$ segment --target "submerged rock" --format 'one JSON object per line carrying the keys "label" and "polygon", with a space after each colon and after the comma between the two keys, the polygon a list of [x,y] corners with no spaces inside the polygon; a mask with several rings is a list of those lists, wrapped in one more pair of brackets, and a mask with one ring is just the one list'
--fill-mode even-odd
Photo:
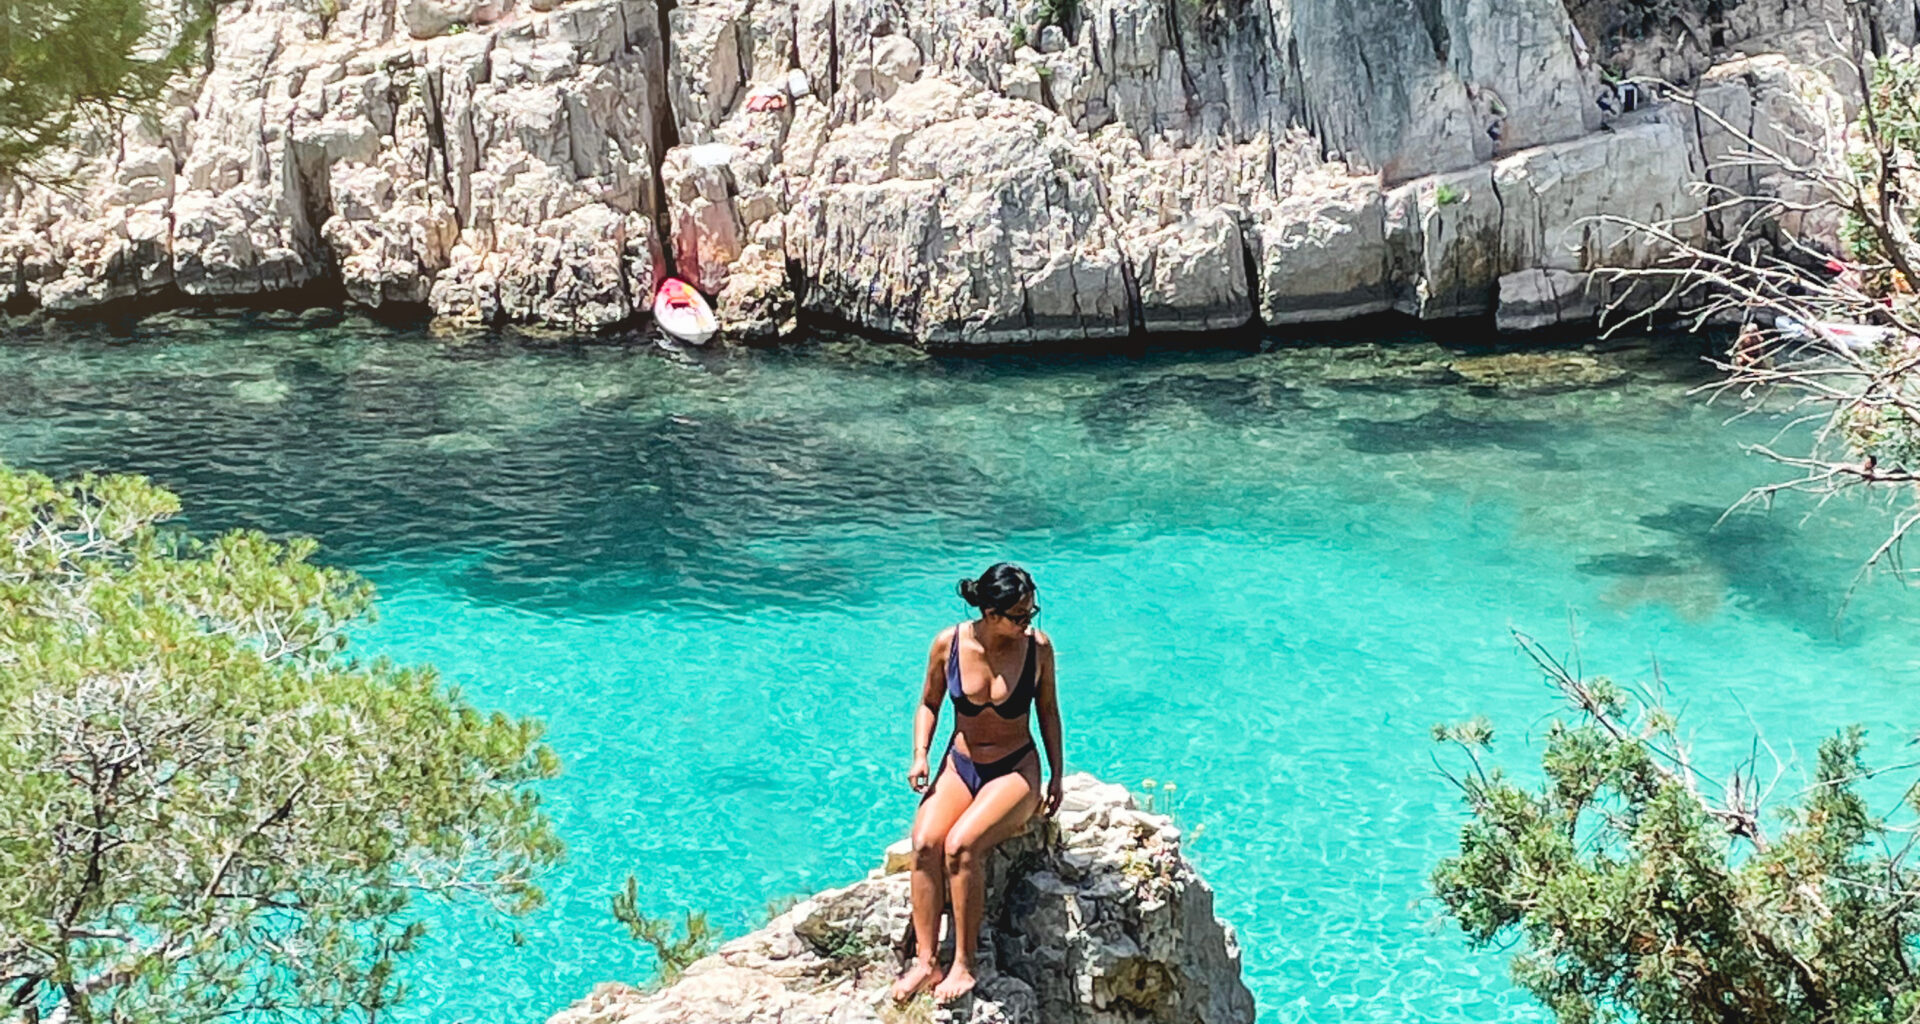
{"label": "submerged rock", "polygon": [[[1255,1018],[1252,999],[1240,976],[1240,953],[1231,928],[1215,917],[1211,890],[1180,852],[1181,834],[1167,817],[1141,812],[1124,789],[1079,773],[1066,779],[1066,795],[1056,822],[1040,822],[998,847],[989,863],[978,985],[972,996],[931,1014],[970,1024],[1246,1024]],[[855,1024],[931,1018],[924,996],[905,1010],[892,1005],[887,991],[909,947],[910,902],[905,860],[889,850],[886,867],[850,886],[817,894],[688,968],[677,983],[654,992],[608,984],[550,1019],[549,1024]]]}
{"label": "submerged rock", "polygon": [[1540,394],[1594,387],[1618,382],[1631,375],[1628,370],[1584,352],[1518,352],[1460,358],[1449,363],[1449,367],[1471,386],[1503,392]]}

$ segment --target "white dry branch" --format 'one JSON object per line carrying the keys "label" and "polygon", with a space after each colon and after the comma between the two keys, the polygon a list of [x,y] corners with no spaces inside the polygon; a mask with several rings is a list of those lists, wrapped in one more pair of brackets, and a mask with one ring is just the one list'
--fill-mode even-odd
{"label": "white dry branch", "polygon": [[[1793,470],[1796,475],[1752,489],[1734,506],[1769,505],[1784,492],[1810,493],[1820,503],[1853,488],[1882,489],[1903,505],[1886,540],[1866,558],[1861,575],[1883,565],[1900,572],[1900,544],[1920,518],[1920,359],[1919,244],[1915,239],[1916,202],[1920,204],[1920,63],[1907,54],[1874,60],[1863,52],[1864,25],[1829,33],[1834,81],[1857,97],[1860,117],[1839,140],[1793,133],[1779,124],[1738,125],[1693,91],[1667,86],[1663,90],[1691,109],[1702,132],[1729,141],[1696,184],[1703,209],[1684,218],[1651,222],[1606,215],[1594,220],[1644,237],[1663,255],[1649,267],[1600,269],[1593,276],[1609,295],[1604,319],[1610,332],[1677,315],[1690,329],[1739,323],[1738,337],[1711,360],[1723,376],[1699,390],[1715,401],[1738,401],[1744,414],[1759,410],[1784,414],[1787,422],[1773,442],[1748,448]],[[1843,225],[1841,252],[1793,236],[1787,227],[1809,224]],[[1782,439],[1804,437],[1807,424],[1815,427],[1803,450],[1788,450]],[[1749,191],[1737,185],[1756,181],[1768,187]]]}

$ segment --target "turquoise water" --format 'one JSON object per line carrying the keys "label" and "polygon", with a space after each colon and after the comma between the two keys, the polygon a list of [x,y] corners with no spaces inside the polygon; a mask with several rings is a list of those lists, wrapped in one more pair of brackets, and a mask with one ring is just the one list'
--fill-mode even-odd
{"label": "turquoise water", "polygon": [[1800,769],[1820,736],[1849,721],[1868,724],[1882,762],[1906,739],[1920,651],[1915,595],[1883,581],[1845,598],[1854,573],[1887,524],[1886,510],[1854,501],[1714,521],[1744,489],[1778,472],[1738,448],[1779,428],[1687,397],[1700,365],[1687,344],[1618,346],[1584,365],[1593,384],[1474,385],[1439,366],[1468,354],[1413,336],[1110,357],[948,359],[844,340],[688,357],[620,345],[463,344],[350,321],[317,332],[167,318],[116,335],[25,334],[0,349],[0,459],[56,473],[85,468],[143,471],[183,494],[197,527],[244,525],[320,536],[327,556],[378,582],[383,613],[361,648],[434,662],[480,705],[544,717],[566,768],[546,801],[572,855],[548,881],[551,906],[509,927],[447,912],[414,970],[409,1020],[539,1021],[602,980],[644,980],[650,963],[605,913],[606,897],[633,871],[653,912],[705,909],[732,934],[757,925],[772,901],[858,878],[905,829],[915,801],[903,784],[917,676],[931,633],[963,615],[952,581],[1004,556],[1032,568],[1058,646],[1069,765],[1116,781],[1178,783],[1178,819],[1206,830],[1190,847],[1244,945],[1248,979],[1266,1021],[1522,1020],[1540,1013],[1507,983],[1502,955],[1470,951],[1422,892],[1425,872],[1452,848],[1461,811],[1431,762],[1430,725],[1480,712],[1496,721],[1506,762],[1528,764],[1555,702],[1508,637],[1523,628],[1622,678],[1662,676],[1710,765],[1746,752],[1755,725]]}

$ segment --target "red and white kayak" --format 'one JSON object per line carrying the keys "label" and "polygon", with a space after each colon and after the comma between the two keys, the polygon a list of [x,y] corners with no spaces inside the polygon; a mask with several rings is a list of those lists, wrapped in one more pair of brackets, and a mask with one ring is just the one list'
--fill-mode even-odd
{"label": "red and white kayak", "polygon": [[678,278],[668,278],[659,286],[652,308],[656,320],[664,332],[675,339],[695,345],[704,345],[718,331],[718,322],[706,300],[691,286]]}
{"label": "red and white kayak", "polygon": [[1775,325],[1781,336],[1789,340],[1800,341],[1816,338],[1826,341],[1847,352],[1860,353],[1870,350],[1892,339],[1896,333],[1893,329],[1878,325],[1868,325],[1831,321],[1815,321],[1810,324],[1792,316],[1776,316]]}

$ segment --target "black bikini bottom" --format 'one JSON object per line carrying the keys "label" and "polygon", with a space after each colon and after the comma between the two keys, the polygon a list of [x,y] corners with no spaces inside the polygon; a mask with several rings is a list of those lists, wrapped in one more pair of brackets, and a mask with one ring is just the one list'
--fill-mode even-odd
{"label": "black bikini bottom", "polygon": [[949,754],[956,773],[972,794],[976,795],[984,784],[994,779],[1014,773],[1026,756],[1037,749],[1031,740],[1011,754],[991,762],[977,763],[956,749],[949,748]]}

